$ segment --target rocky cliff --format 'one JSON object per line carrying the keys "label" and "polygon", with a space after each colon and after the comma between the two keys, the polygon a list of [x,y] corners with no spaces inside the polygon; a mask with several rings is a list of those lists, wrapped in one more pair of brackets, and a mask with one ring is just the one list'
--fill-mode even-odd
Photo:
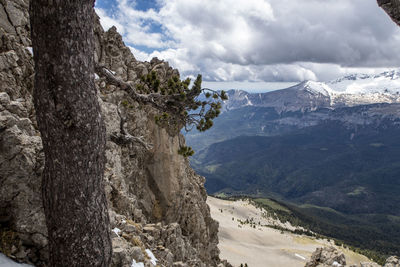
{"label": "rocky cliff", "polygon": [[[196,174],[190,167],[187,159],[178,154],[179,146],[184,144],[185,139],[181,136],[156,125],[154,118],[158,111],[133,101],[125,92],[96,77],[98,96],[105,119],[108,139],[107,143],[105,179],[113,236],[113,266],[130,266],[134,263],[142,262],[147,266],[226,266],[219,260],[218,239],[218,225],[210,216],[209,208],[206,203],[207,196],[204,187],[204,178]],[[41,202],[41,174],[44,164],[41,140],[35,121],[35,112],[32,102],[33,80],[33,59],[30,44],[28,10],[29,0],[0,0],[0,252],[21,262],[27,262],[39,266],[46,266],[48,255],[47,248],[46,227]],[[140,62],[135,59],[114,27],[104,33],[97,18],[96,35],[96,60],[115,72],[115,75],[135,85],[140,76],[155,70],[162,82],[180,73],[170,67],[167,62],[154,59],[150,62]],[[126,129],[131,135],[140,136],[150,147],[143,146],[140,142],[127,145],[116,144],[110,136],[119,132],[121,117],[126,117]]]}
{"label": "rocky cliff", "polygon": [[377,0],[378,3],[392,19],[392,20],[400,26],[400,1],[398,0]]}

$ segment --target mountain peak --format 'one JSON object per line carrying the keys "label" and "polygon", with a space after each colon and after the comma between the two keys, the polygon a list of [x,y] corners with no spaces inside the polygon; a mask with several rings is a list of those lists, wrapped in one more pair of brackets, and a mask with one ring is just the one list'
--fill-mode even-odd
{"label": "mountain peak", "polygon": [[321,95],[329,97],[331,89],[325,83],[308,80],[303,82],[302,82],[299,87],[300,90],[303,90],[308,92],[314,95],[318,95],[321,94]]}
{"label": "mountain peak", "polygon": [[344,77],[327,83],[328,86],[332,89],[335,94],[356,95],[371,95],[388,94],[392,94],[397,95],[400,90],[400,70],[396,69],[396,70],[387,71],[376,75],[358,74],[349,75]]}
{"label": "mountain peak", "polygon": [[375,76],[375,78],[383,77],[393,79],[391,80],[396,80],[400,79],[400,69],[394,69],[396,70],[388,71],[384,72]]}

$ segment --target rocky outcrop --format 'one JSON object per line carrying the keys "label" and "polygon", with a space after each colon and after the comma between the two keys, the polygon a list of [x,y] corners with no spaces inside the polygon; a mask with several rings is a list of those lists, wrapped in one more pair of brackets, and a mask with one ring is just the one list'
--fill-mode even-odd
{"label": "rocky outcrop", "polygon": [[307,267],[323,267],[334,266],[338,267],[347,265],[346,264],[346,260],[344,254],[333,247],[326,247],[324,248],[317,248],[315,252],[312,255],[310,261],[304,266]]}
{"label": "rocky outcrop", "polygon": [[392,20],[400,26],[400,0],[377,0],[379,6],[381,6],[385,11],[392,19]]}
{"label": "rocky outcrop", "polygon": [[399,258],[395,256],[392,256],[387,259],[385,264],[384,267],[400,267],[400,260]]}
{"label": "rocky outcrop", "polygon": [[[119,132],[121,119],[117,109],[126,119],[126,130],[132,135],[141,136],[143,140],[151,145],[150,150],[139,143],[120,145],[108,138],[106,154],[107,159],[105,179],[113,236],[113,266],[131,266],[133,262],[143,262],[147,266],[226,266],[229,264],[220,262],[217,237],[218,225],[210,216],[209,208],[205,202],[207,197],[204,187],[204,178],[198,175],[190,168],[188,160],[178,154],[178,149],[186,140],[174,130],[161,128],[155,123],[154,116],[158,113],[153,108],[136,103],[123,91],[97,78],[98,95],[105,121],[108,136]],[[0,251],[18,261],[31,263],[37,266],[45,266],[48,258],[45,220],[42,209],[40,183],[44,160],[40,135],[37,129],[31,95],[33,88],[33,60],[30,46],[28,16],[28,0],[0,0]],[[179,72],[171,68],[166,62],[154,58],[151,62],[140,62],[135,59],[114,27],[104,33],[97,19],[96,34],[96,60],[113,71],[115,75],[134,85],[142,75],[155,71],[162,83],[174,75],[179,76]]]}
{"label": "rocky outcrop", "polygon": [[[305,267],[337,267],[346,266],[346,262],[345,255],[334,247],[326,247],[322,248],[317,248],[315,252],[312,255],[310,261],[306,263]],[[397,256],[392,256],[387,259],[385,264],[383,267],[396,267],[400,267],[400,262]],[[351,265],[348,267],[382,267],[382,266],[376,263],[372,262],[362,262],[358,265]]]}

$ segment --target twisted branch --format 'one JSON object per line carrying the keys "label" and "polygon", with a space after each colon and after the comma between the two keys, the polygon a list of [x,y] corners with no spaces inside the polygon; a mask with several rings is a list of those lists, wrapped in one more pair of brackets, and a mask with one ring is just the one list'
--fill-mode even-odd
{"label": "twisted branch", "polygon": [[148,150],[152,149],[153,145],[148,143],[145,141],[143,136],[138,136],[140,137],[130,135],[125,129],[126,117],[123,116],[121,112],[119,106],[120,108],[121,101],[117,106],[117,111],[118,115],[120,118],[120,131],[119,133],[115,133],[111,135],[111,140],[115,143],[119,145],[129,145],[135,142],[140,144],[147,150]]}
{"label": "twisted branch", "polygon": [[[190,79],[184,81],[176,80],[168,80],[168,86],[161,87],[161,93],[157,93],[160,83],[156,78],[155,72],[147,76],[147,80],[142,79],[146,86],[153,92],[148,94],[141,94],[130,84],[114,76],[113,72],[103,65],[96,65],[95,70],[97,74],[105,80],[109,84],[114,85],[127,92],[130,97],[135,101],[143,104],[147,104],[164,113],[155,120],[158,122],[169,124],[172,123],[178,126],[177,128],[185,127],[185,131],[190,131],[195,126],[200,131],[204,131],[208,129],[213,125],[212,120],[219,115],[221,106],[220,102],[215,102],[219,99],[223,100],[227,99],[226,93],[223,91],[220,92],[209,89],[201,89],[201,75],[198,76],[191,89],[189,89]],[[203,92],[207,100],[201,102],[196,98]],[[189,113],[192,111],[196,111],[196,113]],[[166,90],[168,94],[163,94]]]}

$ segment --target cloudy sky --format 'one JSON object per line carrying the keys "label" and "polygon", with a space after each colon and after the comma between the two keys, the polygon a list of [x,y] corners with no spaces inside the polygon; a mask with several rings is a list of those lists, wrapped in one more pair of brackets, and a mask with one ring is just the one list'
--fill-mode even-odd
{"label": "cloudy sky", "polygon": [[346,74],[357,72],[368,73],[376,73],[386,69],[400,67],[400,30],[377,5],[375,0],[96,0],[96,10],[105,29],[115,25],[138,60],[149,60],[154,56],[169,61],[172,66],[179,69],[182,76],[194,76],[198,73],[203,74],[203,79],[211,84],[234,84],[245,87],[252,83],[255,87],[272,82],[295,82],[309,79],[323,81],[335,79]]}

